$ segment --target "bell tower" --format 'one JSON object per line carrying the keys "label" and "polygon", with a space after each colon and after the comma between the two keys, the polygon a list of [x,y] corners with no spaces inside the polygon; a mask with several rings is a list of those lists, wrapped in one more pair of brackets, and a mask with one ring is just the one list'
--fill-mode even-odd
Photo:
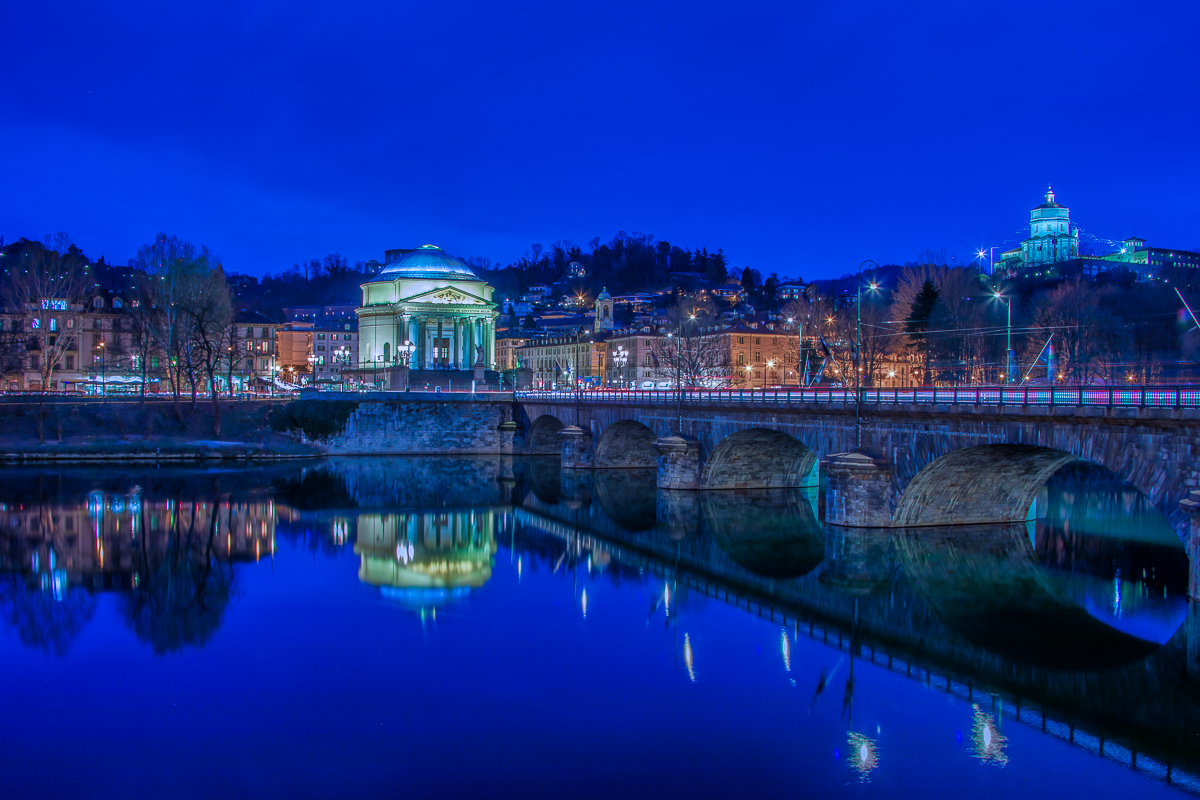
{"label": "bell tower", "polygon": [[597,298],[595,305],[595,313],[594,332],[614,330],[615,324],[613,317],[613,310],[614,302],[605,287]]}

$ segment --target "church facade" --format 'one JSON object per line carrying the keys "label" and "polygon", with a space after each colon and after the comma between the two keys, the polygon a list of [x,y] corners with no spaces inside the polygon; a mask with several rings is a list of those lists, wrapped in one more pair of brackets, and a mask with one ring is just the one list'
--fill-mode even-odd
{"label": "church facade", "polygon": [[494,369],[496,305],[493,301],[493,288],[475,274],[468,265],[436,246],[428,244],[392,259],[374,279],[362,285],[362,305],[355,311],[359,324],[359,369],[371,369],[399,365],[418,370],[469,370],[481,361],[485,369]]}
{"label": "church facade", "polygon": [[1023,241],[1019,247],[1000,254],[999,267],[1006,272],[1028,267],[1052,264],[1079,258],[1079,229],[1070,225],[1069,208],[1057,203],[1052,188],[1048,188],[1044,202],[1030,211],[1030,237]]}

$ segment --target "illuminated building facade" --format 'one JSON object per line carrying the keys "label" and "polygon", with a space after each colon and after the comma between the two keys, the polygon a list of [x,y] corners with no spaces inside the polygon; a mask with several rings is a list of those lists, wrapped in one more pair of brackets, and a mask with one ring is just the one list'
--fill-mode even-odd
{"label": "illuminated building facade", "polygon": [[465,370],[473,368],[481,357],[487,370],[495,366],[495,321],[498,316],[497,305],[493,301],[493,287],[477,277],[468,265],[433,245],[424,245],[393,260],[372,280],[362,285],[362,304],[356,311],[359,322],[358,368],[370,369],[403,363],[403,353],[410,343],[414,348],[411,366],[415,369]]}
{"label": "illuminated building facade", "polygon": [[1048,188],[1044,202],[1030,211],[1030,237],[1023,241],[1018,248],[1000,254],[1000,268],[1006,272],[1033,266],[1039,266],[1077,259],[1079,255],[1079,228],[1070,226],[1069,209],[1057,202],[1052,188]]}

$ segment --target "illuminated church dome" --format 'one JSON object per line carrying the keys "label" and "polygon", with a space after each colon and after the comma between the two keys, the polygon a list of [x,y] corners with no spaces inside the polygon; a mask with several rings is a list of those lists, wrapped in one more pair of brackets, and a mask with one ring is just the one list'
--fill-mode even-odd
{"label": "illuminated church dome", "polygon": [[479,280],[477,276],[466,263],[447,254],[443,249],[431,244],[426,244],[401,257],[384,268],[375,281],[386,281],[398,279]]}

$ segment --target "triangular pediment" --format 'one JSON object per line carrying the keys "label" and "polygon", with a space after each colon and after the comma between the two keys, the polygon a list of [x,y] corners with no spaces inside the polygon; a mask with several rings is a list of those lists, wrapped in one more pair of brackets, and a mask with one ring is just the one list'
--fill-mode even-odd
{"label": "triangular pediment", "polygon": [[461,289],[452,287],[446,287],[432,290],[401,299],[401,303],[415,303],[439,305],[457,305],[462,306],[477,305],[488,306],[493,305],[485,300]]}

